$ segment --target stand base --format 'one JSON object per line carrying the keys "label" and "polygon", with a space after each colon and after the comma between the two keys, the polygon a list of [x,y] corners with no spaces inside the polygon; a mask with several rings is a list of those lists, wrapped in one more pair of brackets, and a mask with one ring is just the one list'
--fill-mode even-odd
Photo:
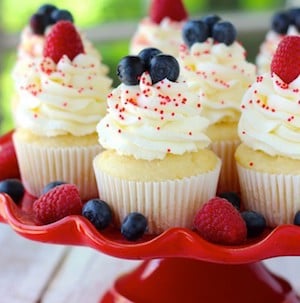
{"label": "stand base", "polygon": [[167,259],[161,259],[144,261],[139,267],[132,272],[121,277],[116,281],[112,289],[107,292],[100,302],[103,303],[169,303],[192,303],[196,302],[215,303],[225,302],[238,303],[264,303],[268,302],[277,303],[300,303],[300,299],[296,295],[289,284],[284,280],[270,273],[261,262],[249,264],[237,265],[219,264],[211,263],[190,259],[169,258]]}

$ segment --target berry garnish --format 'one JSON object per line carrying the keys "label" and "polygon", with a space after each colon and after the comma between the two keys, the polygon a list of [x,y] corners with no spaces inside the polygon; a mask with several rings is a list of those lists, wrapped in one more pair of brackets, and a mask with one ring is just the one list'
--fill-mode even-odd
{"label": "berry garnish", "polygon": [[271,72],[276,74],[284,82],[288,84],[294,80],[299,76],[300,72],[300,65],[294,63],[300,61],[300,36],[285,36],[280,42],[273,57],[271,64]]}
{"label": "berry garnish", "polygon": [[153,22],[158,24],[166,17],[167,17],[174,21],[182,21],[186,19],[187,19],[187,13],[184,6],[182,2],[182,0],[152,0],[151,7],[150,5],[149,15],[151,19]]}
{"label": "berry garnish", "polygon": [[54,188],[34,201],[33,206],[33,213],[36,219],[39,224],[48,224],[56,221],[65,217],[69,215],[77,215],[81,214],[82,210],[82,201],[81,201],[78,189],[74,184],[62,184]]}
{"label": "berry garnish", "polygon": [[29,25],[31,30],[34,34],[41,35],[43,35],[46,27],[47,25],[47,20],[43,14],[39,13],[36,13],[32,15],[29,21]]}
{"label": "berry garnish", "polygon": [[215,41],[226,44],[228,46],[232,44],[236,39],[237,33],[234,25],[231,23],[227,21],[220,21],[216,23],[215,23],[212,29],[212,36]]}
{"label": "berry garnish", "polygon": [[245,222],[236,208],[229,202],[225,199],[218,197],[216,197],[211,199],[203,205],[196,215],[194,219],[194,226],[196,230],[202,237],[211,242],[222,244],[239,244],[243,243],[246,239],[247,235],[247,230]]}
{"label": "berry garnish", "polygon": [[91,199],[85,203],[82,209],[82,215],[88,219],[98,230],[102,230],[109,226],[112,221],[112,213],[111,209],[107,203],[99,199]]}
{"label": "berry garnish", "polygon": [[140,213],[136,212],[131,212],[133,213],[128,214],[124,219],[121,226],[121,233],[126,239],[131,241],[135,241],[142,237],[146,231],[148,223],[147,222],[147,218],[146,220],[145,216]]}
{"label": "berry garnish", "polygon": [[49,183],[43,188],[42,193],[43,194],[45,194],[57,186],[64,184],[66,184],[66,182],[62,181],[54,181]]}
{"label": "berry garnish", "polygon": [[56,23],[52,20],[51,15],[51,13],[57,9],[57,7],[51,4],[45,4],[41,6],[40,6],[37,12],[39,14],[43,15],[45,20],[45,28],[49,25]]}
{"label": "berry garnish", "polygon": [[257,212],[253,211],[243,211],[241,214],[246,224],[247,230],[247,235],[249,238],[258,236],[265,230],[266,226],[266,221],[264,217],[264,216]]}
{"label": "berry garnish", "polygon": [[281,34],[286,34],[291,21],[288,13],[286,12],[280,11],[282,12],[277,12],[272,18],[271,23],[271,27],[276,33]]}
{"label": "berry garnish", "polygon": [[300,226],[300,211],[297,211],[294,217],[294,219],[293,223],[298,226]]}
{"label": "berry garnish", "polygon": [[55,9],[51,14],[51,19],[53,23],[55,23],[62,20],[67,20],[71,22],[74,22],[73,16],[68,10],[62,9]]}
{"label": "berry garnish", "polygon": [[24,187],[21,181],[17,179],[5,179],[7,180],[0,181],[0,193],[5,193],[9,195],[14,202],[18,204],[22,199],[24,195],[25,191]]}
{"label": "berry garnish", "polygon": [[151,59],[150,64],[149,72],[152,80],[152,84],[154,84],[166,78],[171,81],[176,81],[179,75],[179,66],[178,62],[174,57],[170,55],[161,54],[156,56]]}
{"label": "berry garnish", "polygon": [[191,20],[186,22],[183,26],[182,33],[183,39],[186,45],[190,47],[195,43],[198,42],[204,42],[209,36],[209,28],[207,24],[204,21],[200,20]]}
{"label": "berry garnish", "polygon": [[143,72],[145,71],[145,65],[143,60],[138,56],[126,56],[121,59],[117,67],[117,75],[120,81],[125,84],[128,85],[137,85]]}
{"label": "berry garnish", "polygon": [[82,41],[79,34],[76,30],[72,22],[64,20],[58,22],[54,25],[48,35],[46,36],[44,48],[44,57],[49,57],[56,63],[61,59],[64,54],[72,61],[79,53],[84,53],[84,49]]}
{"label": "berry garnish", "polygon": [[223,192],[219,194],[218,195],[218,196],[227,200],[238,210],[240,210],[241,202],[240,198],[238,194],[234,192]]}
{"label": "berry garnish", "polygon": [[151,59],[156,56],[162,53],[159,49],[151,47],[147,48],[146,48],[140,51],[138,55],[143,61],[145,65],[145,69],[148,70],[149,70],[150,64]]}
{"label": "berry garnish", "polygon": [[288,14],[290,19],[291,24],[296,26],[297,30],[300,31],[300,7],[296,7],[298,8],[290,8],[292,9],[288,10]]}
{"label": "berry garnish", "polygon": [[212,14],[213,15],[208,15],[203,17],[201,20],[208,26],[208,30],[209,30],[208,34],[211,38],[212,34],[212,29],[215,23],[219,22],[221,19],[218,15]]}

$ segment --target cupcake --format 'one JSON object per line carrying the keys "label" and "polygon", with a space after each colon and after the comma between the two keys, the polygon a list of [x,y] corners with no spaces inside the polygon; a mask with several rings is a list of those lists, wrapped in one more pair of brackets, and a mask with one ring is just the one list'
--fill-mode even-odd
{"label": "cupcake", "polygon": [[86,199],[90,197],[97,197],[97,189],[92,167],[92,159],[101,149],[97,139],[96,126],[99,120],[106,114],[106,97],[111,88],[111,80],[103,73],[102,64],[97,58],[86,53],[80,37],[73,24],[69,21],[59,21],[52,28],[45,40],[44,55],[40,60],[32,60],[23,76],[18,78],[16,85],[18,89],[19,103],[16,113],[17,125],[13,138],[22,180],[27,191],[34,196],[39,196],[44,186],[53,181],[63,181],[76,184],[79,188],[82,199]]}
{"label": "cupcake", "polygon": [[179,51],[179,47],[182,42],[182,38],[181,31],[183,23],[187,18],[187,13],[181,0],[152,0],[149,10],[149,16],[142,19],[139,24],[130,42],[130,48],[129,52],[132,54],[137,54],[145,48],[152,47],[160,49],[163,52],[177,57]]}
{"label": "cupcake", "polygon": [[171,227],[192,227],[193,218],[196,212],[204,202],[215,195],[220,168],[220,160],[208,147],[211,140],[203,133],[208,124],[207,119],[201,116],[201,105],[196,94],[191,92],[184,81],[178,80],[179,68],[177,60],[172,56],[163,54],[153,55],[152,48],[143,51],[143,60],[138,56],[128,56],[123,58],[118,65],[118,73],[122,83],[108,95],[108,110],[106,115],[97,126],[99,137],[99,143],[106,149],[94,159],[94,169],[97,181],[100,198],[108,203],[111,207],[115,216],[115,222],[118,226],[129,213],[136,212],[143,214],[148,219],[148,232],[154,234],[158,234]]}
{"label": "cupcake", "polygon": [[218,192],[233,191],[239,191],[237,174],[234,157],[234,153],[236,148],[240,142],[237,132],[237,125],[240,115],[240,106],[243,95],[248,87],[255,80],[255,65],[246,61],[246,52],[242,45],[236,41],[236,29],[230,22],[222,21],[218,15],[209,15],[197,20],[190,20],[185,23],[182,33],[185,42],[181,47],[179,55],[179,61],[181,69],[181,75],[186,79],[188,86],[196,92],[203,108],[202,113],[209,121],[209,126],[207,130],[207,134],[212,142],[212,148],[222,160],[222,167],[218,187]]}
{"label": "cupcake", "polygon": [[296,212],[300,210],[300,99],[300,70],[298,62],[300,62],[300,36],[286,36],[280,43],[271,62],[271,72],[260,75],[247,91],[242,102],[242,112],[238,127],[238,132],[242,142],[235,154],[240,182],[242,199],[245,207],[259,212],[264,215],[270,228],[281,224],[292,223]]}
{"label": "cupcake", "polygon": [[267,33],[264,40],[260,46],[258,56],[257,54],[256,60],[257,70],[258,74],[262,74],[270,71],[270,66],[272,58],[276,50],[279,43],[285,36],[290,35],[300,35],[300,7],[298,8],[293,8],[283,11],[276,12],[273,16],[271,22],[271,29]]}

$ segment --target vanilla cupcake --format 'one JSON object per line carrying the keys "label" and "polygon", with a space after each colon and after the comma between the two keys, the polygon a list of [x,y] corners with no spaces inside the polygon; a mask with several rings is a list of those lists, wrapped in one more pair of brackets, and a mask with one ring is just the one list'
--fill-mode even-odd
{"label": "vanilla cupcake", "polygon": [[231,191],[239,191],[237,174],[234,157],[234,153],[236,148],[240,142],[237,132],[237,125],[240,115],[240,106],[243,95],[248,87],[255,80],[255,66],[246,60],[246,52],[242,45],[236,41],[236,31],[234,26],[229,22],[221,21],[219,16],[214,15],[210,15],[198,20],[190,20],[184,25],[183,32],[183,37],[185,42],[181,47],[179,57],[179,61],[181,69],[181,74],[186,80],[189,87],[197,94],[203,108],[201,114],[209,119],[209,126],[207,130],[207,134],[212,141],[212,148],[222,160],[222,168],[218,188],[218,192]]}
{"label": "vanilla cupcake", "polygon": [[149,55],[150,61],[144,65],[144,61],[139,56],[127,56],[120,61],[118,68],[118,73],[122,83],[112,91],[108,98],[108,112],[98,125],[99,142],[106,150],[99,154],[94,160],[94,168],[100,197],[110,205],[115,215],[115,224],[120,225],[126,215],[132,212],[142,213],[147,219],[149,232],[157,234],[171,227],[187,227],[191,228],[194,215],[203,203],[216,194],[216,189],[220,168],[220,159],[208,148],[210,140],[204,133],[209,121],[201,115],[201,105],[197,96],[188,89],[186,83],[177,78],[179,73],[179,67],[175,58],[168,55],[160,54],[155,56]]}
{"label": "vanilla cupcake", "polygon": [[256,60],[257,70],[258,74],[262,74],[270,71],[270,66],[272,58],[276,50],[279,43],[285,36],[290,35],[300,35],[300,7],[298,8],[292,8],[288,10],[276,12],[273,16],[271,22],[271,29],[267,33],[264,40],[260,46],[258,56],[257,54]]}
{"label": "vanilla cupcake", "polygon": [[129,52],[132,54],[137,54],[142,50],[149,47],[153,47],[159,49],[164,53],[172,55],[176,57],[178,56],[179,48],[180,44],[183,42],[181,32],[184,22],[187,18],[187,13],[181,0],[153,0],[149,8],[149,15],[140,21],[134,34],[130,42],[130,47]]}
{"label": "vanilla cupcake", "polygon": [[17,127],[13,137],[22,180],[27,191],[34,196],[39,196],[44,186],[50,182],[58,180],[76,184],[79,188],[82,199],[87,199],[91,197],[97,197],[97,189],[92,167],[92,159],[101,149],[97,141],[96,125],[106,113],[106,97],[111,88],[111,80],[103,73],[102,64],[96,57],[85,53],[81,39],[73,24],[68,21],[58,21],[46,38],[43,58],[39,60],[33,60],[22,77],[18,78],[16,85],[20,101],[16,111]]}
{"label": "vanilla cupcake", "polygon": [[242,200],[246,208],[257,211],[264,215],[269,226],[274,227],[281,224],[292,223],[296,212],[300,210],[300,70],[299,66],[300,56],[300,36],[287,36],[280,42],[271,64],[271,72],[259,76],[245,94],[242,104],[242,113],[239,123],[238,130],[242,143],[238,148],[235,155],[237,163],[241,189]]}

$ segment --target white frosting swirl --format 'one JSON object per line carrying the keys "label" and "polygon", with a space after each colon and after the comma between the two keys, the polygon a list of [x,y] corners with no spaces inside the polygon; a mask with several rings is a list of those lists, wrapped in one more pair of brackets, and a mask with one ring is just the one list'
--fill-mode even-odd
{"label": "white frosting swirl", "polygon": [[160,49],[163,53],[172,55],[177,58],[178,54],[180,45],[183,41],[181,32],[184,21],[174,21],[167,17],[166,17],[158,24],[151,21],[150,18],[145,18],[140,22],[136,31],[131,41],[130,46],[130,54],[137,54],[145,48],[150,47],[154,47]]}
{"label": "white frosting swirl", "polygon": [[111,80],[103,72],[100,61],[93,56],[85,54],[79,54],[71,61],[67,56],[63,56],[56,65],[50,58],[44,58],[40,60],[33,60],[22,77],[18,78],[17,85],[20,102],[17,108],[16,118],[16,122],[19,127],[31,130],[34,133],[44,136],[53,136],[67,134],[78,136],[90,134],[96,131],[96,125],[101,118],[105,115],[106,109],[106,97],[110,90]]}
{"label": "white frosting swirl", "polygon": [[238,127],[238,132],[241,139],[246,145],[255,150],[260,150],[272,156],[282,156],[295,159],[300,159],[300,76],[287,85],[275,74],[271,77],[270,73],[265,74],[257,77],[256,82],[249,88],[244,97],[242,104],[242,112]]}
{"label": "white frosting swirl", "polygon": [[270,30],[266,35],[265,39],[261,45],[260,46],[259,52],[256,58],[257,72],[258,74],[262,74],[266,73],[270,71],[270,67],[273,56],[276,50],[278,45],[283,38],[287,35],[298,35],[300,34],[296,27],[292,25],[289,26],[289,27],[286,35],[279,34],[274,31],[275,30]]}
{"label": "white frosting swirl", "polygon": [[188,85],[198,93],[203,105],[203,110],[202,114],[209,119],[210,124],[221,122],[237,122],[240,115],[240,105],[244,92],[255,79],[255,65],[246,61],[246,51],[237,41],[228,46],[223,43],[215,43],[212,38],[208,38],[204,43],[194,43],[190,49],[185,45],[181,45],[179,60],[181,68],[181,74],[187,81]]}
{"label": "white frosting swirl", "polygon": [[207,147],[210,142],[209,138],[203,133],[208,125],[208,120],[200,115],[201,107],[197,95],[190,92],[185,82],[172,82],[166,79],[152,85],[150,75],[146,72],[142,75],[140,85],[130,86],[121,83],[108,97],[108,113],[100,122],[97,127],[100,143],[104,148],[116,150],[118,154],[132,156],[138,159],[144,159],[148,160],[159,159],[163,159],[168,153],[181,155],[186,152],[193,152]]}

